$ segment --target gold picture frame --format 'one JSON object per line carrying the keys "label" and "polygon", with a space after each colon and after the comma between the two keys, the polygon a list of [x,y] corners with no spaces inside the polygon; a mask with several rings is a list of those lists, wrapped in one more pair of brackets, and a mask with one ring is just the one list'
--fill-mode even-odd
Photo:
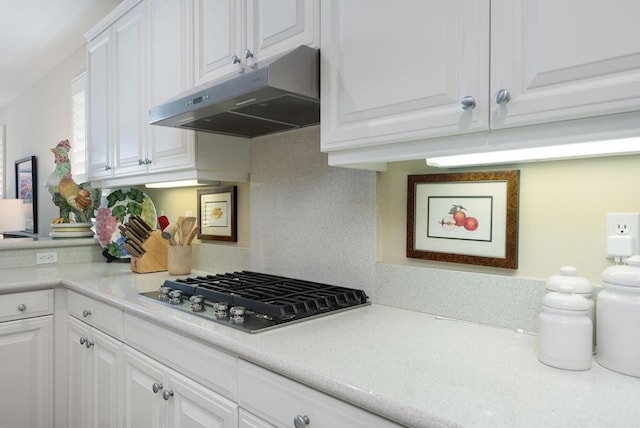
{"label": "gold picture frame", "polygon": [[519,170],[503,171],[442,174],[408,175],[407,212],[407,236],[406,257],[413,258],[515,269],[518,265],[517,248],[519,181]]}
{"label": "gold picture frame", "polygon": [[198,238],[202,240],[213,240],[233,242],[237,242],[237,186],[208,189],[202,189],[197,191],[198,199],[198,223],[199,227]]}

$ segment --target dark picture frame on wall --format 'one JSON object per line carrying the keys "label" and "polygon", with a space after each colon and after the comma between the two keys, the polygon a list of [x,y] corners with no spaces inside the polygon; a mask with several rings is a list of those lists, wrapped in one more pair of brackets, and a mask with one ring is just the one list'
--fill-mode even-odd
{"label": "dark picture frame on wall", "polygon": [[503,171],[417,175],[408,175],[407,214],[407,242],[406,257],[448,262],[516,269],[518,264],[517,249],[519,182],[519,170]]}
{"label": "dark picture frame on wall", "polygon": [[198,199],[198,223],[199,229],[198,238],[202,240],[212,240],[233,242],[237,242],[237,186],[226,187],[207,189],[202,189],[197,191]]}
{"label": "dark picture frame on wall", "polygon": [[29,156],[15,161],[15,176],[16,198],[21,199],[23,203],[25,222],[25,232],[36,234],[38,232],[37,209],[37,169],[36,156]]}

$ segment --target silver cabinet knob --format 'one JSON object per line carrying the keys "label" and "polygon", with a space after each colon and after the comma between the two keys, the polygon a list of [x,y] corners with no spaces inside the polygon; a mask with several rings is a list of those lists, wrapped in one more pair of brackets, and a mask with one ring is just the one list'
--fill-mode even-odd
{"label": "silver cabinet knob", "polygon": [[81,345],[85,345],[86,341],[87,343],[87,338],[83,337],[80,337],[79,342]]}
{"label": "silver cabinet knob", "polygon": [[88,339],[87,339],[85,343],[85,347],[88,349],[92,347],[93,345],[94,347],[94,342],[93,342]]}
{"label": "silver cabinet knob", "polygon": [[152,164],[152,160],[148,158],[145,158],[145,164],[147,165]]}
{"label": "silver cabinet knob", "polygon": [[27,308],[25,304],[19,304],[17,308],[20,312],[24,312]]}
{"label": "silver cabinet knob", "polygon": [[303,428],[310,423],[310,418],[306,415],[297,415],[294,419],[294,424],[295,428]]}
{"label": "silver cabinet knob", "polygon": [[254,56],[252,52],[248,49],[245,49],[243,53],[243,57],[246,59],[252,58]]}
{"label": "silver cabinet knob", "polygon": [[84,309],[82,312],[83,317],[87,318],[88,317],[91,315],[91,311],[90,310]]}
{"label": "silver cabinet knob", "polygon": [[145,160],[141,159],[140,160],[139,158],[138,163],[140,166],[142,165],[145,165],[146,164]]}
{"label": "silver cabinet knob", "polygon": [[460,108],[466,111],[469,110],[473,110],[476,106],[476,102],[474,97],[470,96],[465,96],[460,102]]}
{"label": "silver cabinet knob", "polygon": [[164,400],[168,401],[174,394],[172,390],[164,390],[162,394]]}
{"label": "silver cabinet knob", "polygon": [[240,58],[236,55],[233,55],[232,60],[232,64],[237,64],[241,62]]}
{"label": "silver cabinet knob", "polygon": [[105,171],[108,171],[112,169],[113,168],[109,165],[106,165],[105,167]]}
{"label": "silver cabinet knob", "polygon": [[158,393],[159,391],[163,389],[163,384],[161,383],[154,383],[152,386],[152,390],[154,393]]}
{"label": "silver cabinet knob", "polygon": [[510,100],[510,94],[508,90],[504,89],[499,89],[496,93],[494,97],[495,102],[500,105],[508,103]]}

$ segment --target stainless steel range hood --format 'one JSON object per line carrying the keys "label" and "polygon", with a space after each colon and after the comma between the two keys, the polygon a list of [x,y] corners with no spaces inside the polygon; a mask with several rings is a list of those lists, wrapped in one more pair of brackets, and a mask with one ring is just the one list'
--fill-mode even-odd
{"label": "stainless steel range hood", "polygon": [[320,121],[319,104],[319,50],[303,45],[281,56],[263,64],[249,66],[243,71],[209,83],[149,110],[149,124],[181,128],[250,138],[316,124]]}

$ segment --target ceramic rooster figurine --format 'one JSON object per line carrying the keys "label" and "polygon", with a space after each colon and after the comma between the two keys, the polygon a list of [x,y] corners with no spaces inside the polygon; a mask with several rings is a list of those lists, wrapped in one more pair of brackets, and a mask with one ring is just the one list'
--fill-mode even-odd
{"label": "ceramic rooster figurine", "polygon": [[54,155],[55,169],[46,180],[45,184],[52,197],[54,204],[60,208],[60,216],[52,221],[55,223],[69,223],[73,221],[80,223],[90,223],[95,209],[99,207],[101,194],[100,189],[92,189],[88,183],[77,184],[72,178],[69,154],[71,146],[68,140],[61,141],[51,150]]}

